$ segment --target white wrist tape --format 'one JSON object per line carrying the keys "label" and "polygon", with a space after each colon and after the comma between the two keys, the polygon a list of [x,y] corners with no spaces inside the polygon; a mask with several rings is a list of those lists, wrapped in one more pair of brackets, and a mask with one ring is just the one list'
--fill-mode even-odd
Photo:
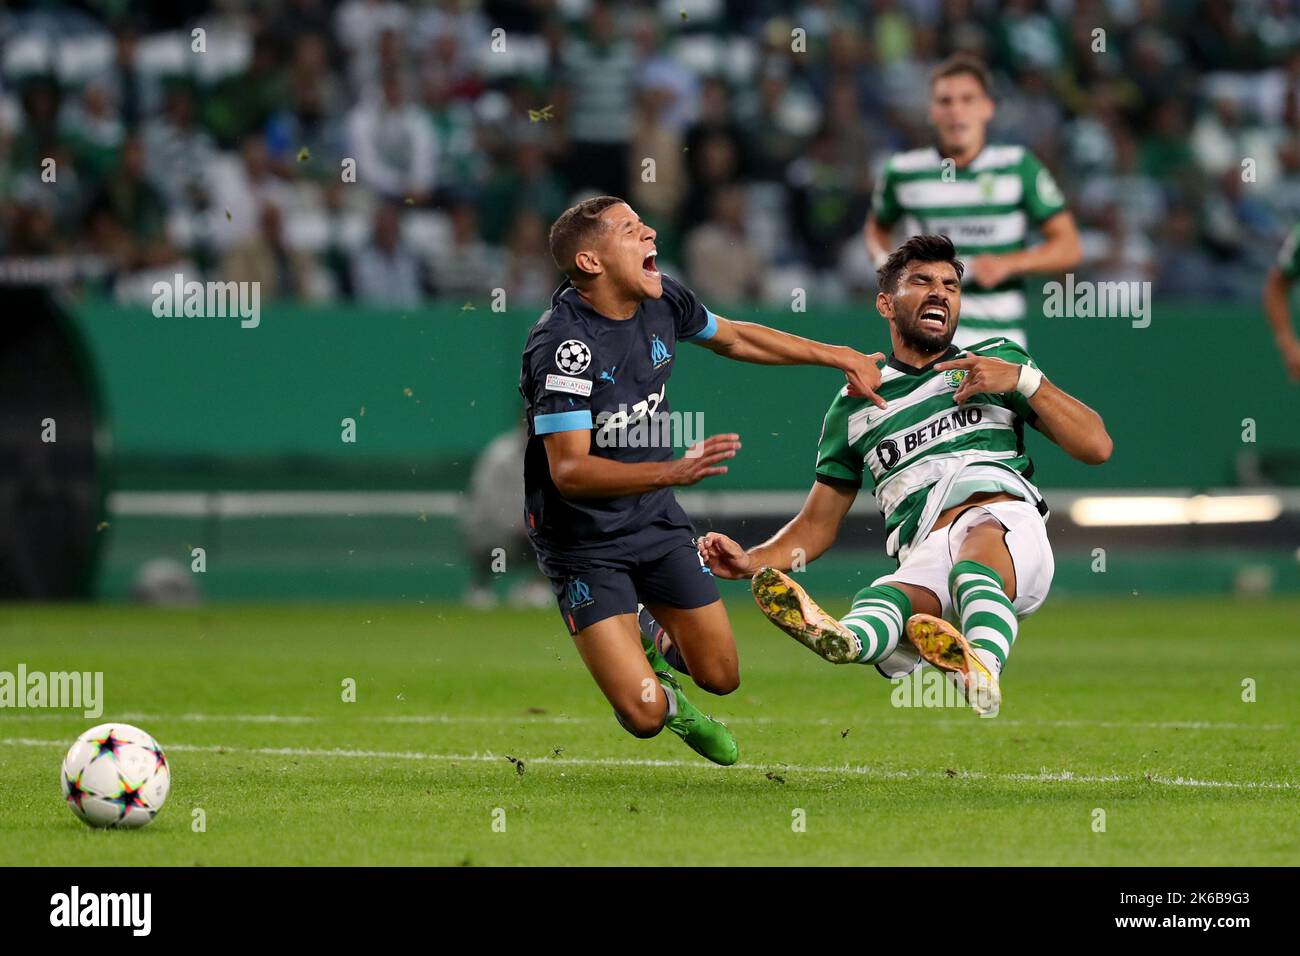
{"label": "white wrist tape", "polygon": [[1027,399],[1031,398],[1042,384],[1043,374],[1040,370],[1023,364],[1020,368],[1016,391]]}

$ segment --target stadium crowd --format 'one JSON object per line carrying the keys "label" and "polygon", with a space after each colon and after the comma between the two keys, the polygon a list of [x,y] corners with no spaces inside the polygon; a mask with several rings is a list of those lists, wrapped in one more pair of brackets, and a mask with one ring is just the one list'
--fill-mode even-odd
{"label": "stadium crowd", "polygon": [[1300,217],[1300,17],[1290,0],[876,0],[872,1],[678,0],[642,4],[594,0],[234,0],[148,4],[90,0],[80,3],[20,3],[0,13],[0,257],[9,264],[60,256],[78,264],[79,288],[125,301],[146,299],[153,280],[174,274],[262,282],[262,296],[409,306],[428,300],[479,301],[505,287],[511,306],[544,302],[558,279],[545,247],[547,226],[574,198],[603,191],[623,195],[659,233],[660,263],[714,303],[787,302],[795,285],[826,303],[872,293],[875,279],[861,236],[875,177],[890,153],[929,142],[925,98],[929,67],[953,51],[974,52],[994,71],[997,112],[991,137],[1030,146],[1062,183],[1082,233],[1086,278],[1151,279],[1159,294],[1257,298],[1261,279],[1288,227]]}

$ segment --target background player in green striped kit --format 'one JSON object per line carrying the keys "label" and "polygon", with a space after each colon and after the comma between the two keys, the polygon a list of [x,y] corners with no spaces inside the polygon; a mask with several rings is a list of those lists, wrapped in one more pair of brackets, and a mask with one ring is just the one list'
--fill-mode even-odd
{"label": "background player in green striped kit", "polygon": [[1274,332],[1275,340],[1288,374],[1293,381],[1300,381],[1300,343],[1292,324],[1290,306],[1290,295],[1293,283],[1300,277],[1300,224],[1292,229],[1280,250],[1276,264],[1269,272],[1264,289],[1264,303],[1267,318]]}
{"label": "background player in green striped kit", "polygon": [[[938,66],[931,75],[929,116],[938,144],[893,155],[878,180],[864,234],[869,254],[879,268],[894,247],[890,232],[902,220],[908,234],[941,234],[951,238],[967,269],[967,286],[963,293],[963,324],[955,343],[961,347],[999,334],[1026,347],[1025,276],[1032,273],[1064,273],[1082,260],[1077,226],[1051,173],[1024,146],[987,143],[985,131],[995,112],[987,70],[976,58],[958,54]],[[1027,241],[1030,224],[1038,226],[1045,241],[1031,247]]]}
{"label": "background player in green striped kit", "polygon": [[[922,658],[952,674],[974,708],[983,715],[996,715],[1001,699],[998,677],[1016,638],[1019,619],[1033,613],[1046,599],[1054,568],[1045,528],[1047,508],[1032,481],[1033,467],[1023,448],[1023,426],[1029,423],[1077,460],[1098,465],[1109,458],[1112,443],[1098,414],[1045,379],[1023,348],[999,336],[962,351],[951,344],[961,310],[961,266],[951,242],[943,236],[916,236],[893,253],[879,272],[878,310],[888,321],[893,348],[877,392],[885,407],[839,392],[827,413],[819,445],[815,483],[801,511],[770,540],[747,551],[727,536],[712,532],[698,541],[700,553],[717,578],[753,577],[754,594],[765,614],[785,631],[831,662],[875,664],[887,678],[911,673]],[[801,555],[812,561],[830,547],[864,480],[869,480],[886,521],[888,554],[899,557],[900,567],[857,593],[849,614],[838,620],[822,611],[784,571]]]}

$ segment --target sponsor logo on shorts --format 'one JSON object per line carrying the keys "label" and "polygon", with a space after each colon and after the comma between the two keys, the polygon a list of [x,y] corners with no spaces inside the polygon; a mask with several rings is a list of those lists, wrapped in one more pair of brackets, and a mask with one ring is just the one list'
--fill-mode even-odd
{"label": "sponsor logo on shorts", "polygon": [[591,395],[592,384],[590,380],[555,374],[547,374],[545,388],[550,391],[565,392],[585,397]]}

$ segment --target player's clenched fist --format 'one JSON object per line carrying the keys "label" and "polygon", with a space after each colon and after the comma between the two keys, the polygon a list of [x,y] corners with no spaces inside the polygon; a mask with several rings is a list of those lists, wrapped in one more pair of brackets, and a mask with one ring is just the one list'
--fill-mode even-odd
{"label": "player's clenched fist", "polygon": [[724,474],[728,472],[728,467],[720,463],[734,457],[741,446],[738,434],[730,433],[711,436],[691,446],[683,457],[672,462],[669,467],[669,484],[677,486],[692,485],[706,477]]}
{"label": "player's clenched fist", "polygon": [[739,544],[727,536],[717,532],[710,532],[697,539],[697,547],[702,559],[716,577],[727,579],[738,579],[751,577],[755,569],[753,560]]}

